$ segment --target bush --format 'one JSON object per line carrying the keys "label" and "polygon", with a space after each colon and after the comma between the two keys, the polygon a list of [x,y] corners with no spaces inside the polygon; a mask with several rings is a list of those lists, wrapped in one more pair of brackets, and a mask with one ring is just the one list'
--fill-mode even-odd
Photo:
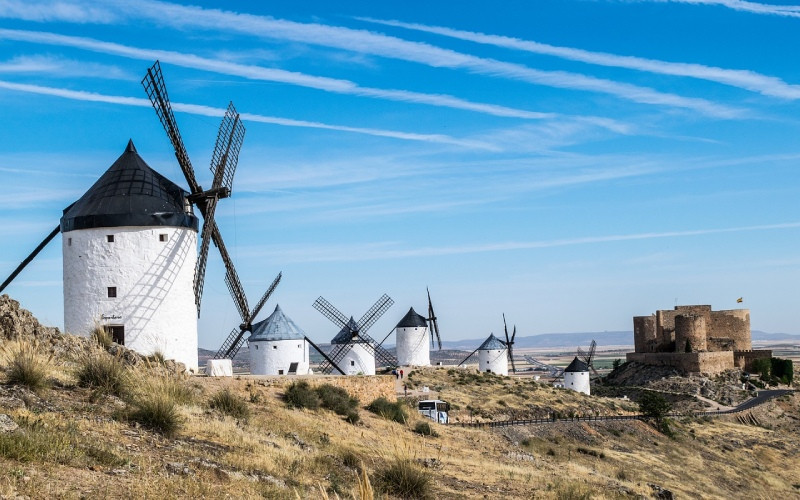
{"label": "bush", "polygon": [[38,351],[38,344],[35,342],[22,342],[7,351],[8,360],[7,373],[7,381],[12,384],[24,386],[35,392],[39,392],[51,386],[48,377],[48,367],[52,360],[52,355],[46,358]]}
{"label": "bush", "polygon": [[403,405],[401,402],[395,402],[393,403],[384,397],[379,397],[372,402],[367,406],[367,410],[384,418],[400,423],[405,423],[407,419],[407,415]]}
{"label": "bush", "polygon": [[430,423],[425,421],[418,421],[414,428],[414,432],[425,436],[438,437],[439,435]]}
{"label": "bush", "polygon": [[376,472],[376,483],[379,489],[387,493],[403,498],[425,499],[431,497],[431,478],[428,472],[422,469],[410,459],[406,458],[396,458],[385,467]]}
{"label": "bush", "polygon": [[250,410],[245,400],[239,397],[227,388],[225,388],[212,395],[208,403],[209,407],[219,411],[224,414],[240,420],[246,420],[250,415]]}
{"label": "bush", "polygon": [[83,358],[76,374],[79,386],[92,388],[103,394],[111,394],[120,397],[127,395],[129,388],[129,375],[127,370],[119,358],[102,352],[94,356],[89,354]]}
{"label": "bush", "polygon": [[322,407],[331,410],[340,415],[348,415],[356,409],[359,403],[358,399],[352,397],[343,389],[329,384],[325,384],[316,388],[316,392],[320,399]]}
{"label": "bush", "polygon": [[168,437],[173,437],[184,423],[178,412],[177,405],[174,399],[163,393],[156,392],[156,393],[140,396],[134,403],[130,416],[131,419],[147,427]]}
{"label": "bush", "polygon": [[356,410],[352,410],[345,415],[345,420],[349,423],[353,424],[357,424],[360,420],[360,415]]}
{"label": "bush", "polygon": [[305,408],[314,410],[320,407],[321,401],[317,394],[306,381],[299,381],[291,384],[286,390],[284,394],[284,399],[289,407],[296,408]]}

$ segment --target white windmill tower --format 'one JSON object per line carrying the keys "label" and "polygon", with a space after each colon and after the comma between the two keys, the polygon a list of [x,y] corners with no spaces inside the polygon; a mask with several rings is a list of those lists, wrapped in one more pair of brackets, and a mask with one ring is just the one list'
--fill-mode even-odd
{"label": "white windmill tower", "polygon": [[190,369],[197,370],[197,327],[194,288],[198,222],[179,187],[150,168],[138,154],[131,140],[122,155],[83,196],[65,211],[61,221],[63,260],[64,325],[67,332],[86,334],[97,324],[105,326],[117,343],[144,354],[160,352],[167,358],[182,362]]}
{"label": "white windmill tower", "polygon": [[509,358],[508,349],[505,344],[492,333],[478,348],[461,361],[458,366],[461,366],[477,352],[478,354],[478,369],[482,372],[490,372],[499,375],[508,376],[508,360]]}
{"label": "white windmill tower", "polygon": [[[219,199],[230,196],[232,182],[245,129],[231,103],[222,121],[211,161],[212,188],[204,191],[198,183],[175,121],[158,61],[149,70],[142,83],[175,150],[176,157],[190,189],[188,193],[149,167],[139,155],[131,140],[123,154],[79,200],[65,209],[60,223],[12,273],[0,286],[1,292],[59,232],[63,233],[64,299],[65,331],[86,335],[97,325],[105,327],[115,341],[145,355],[161,352],[167,359],[174,359],[197,371],[197,326],[195,314],[199,315],[208,250],[212,239],[218,248],[226,268],[226,282],[234,295],[243,295],[242,287],[214,220],[214,210]],[[197,249],[198,220],[192,211],[195,205],[204,218],[199,255]]]}
{"label": "white windmill tower", "polygon": [[320,367],[321,373],[331,373],[334,369],[343,375],[375,375],[376,361],[385,366],[397,366],[397,360],[378,343],[366,333],[386,311],[395,302],[385,293],[356,323],[353,317],[348,318],[321,296],[314,302],[313,306],[341,329],[331,342],[332,350]]}
{"label": "white windmill tower", "polygon": [[278,304],[273,312],[267,319],[252,325],[252,333],[248,339],[250,359],[250,372],[254,375],[304,375],[309,373],[309,346],[305,339],[305,333],[288,317],[284,314]]}
{"label": "white windmill tower", "polygon": [[590,368],[588,364],[576,356],[573,360],[564,370],[563,375],[564,379],[563,383],[565,388],[569,389],[589,395],[590,393]]}
{"label": "white windmill tower", "polygon": [[431,350],[434,346],[434,334],[440,350],[442,346],[438,328],[438,321],[433,309],[429,291],[428,292],[428,317],[423,317],[410,308],[408,313],[402,318],[395,328],[397,361],[399,366],[430,366],[430,350],[428,346],[428,335],[430,335]]}
{"label": "white windmill tower", "polygon": [[426,318],[416,313],[412,307],[408,312],[398,323],[395,328],[397,361],[399,366],[430,366],[430,351],[428,345],[428,326]]}

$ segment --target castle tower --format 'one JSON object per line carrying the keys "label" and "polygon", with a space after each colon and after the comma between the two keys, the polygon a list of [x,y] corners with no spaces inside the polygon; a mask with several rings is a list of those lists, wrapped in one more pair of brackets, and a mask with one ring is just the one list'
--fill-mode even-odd
{"label": "castle tower", "polygon": [[401,366],[430,366],[430,353],[429,344],[428,327],[426,318],[416,313],[412,307],[396,326],[396,349],[398,364]]}
{"label": "castle tower", "polygon": [[88,191],[64,212],[61,222],[63,263],[64,323],[66,332],[87,336],[95,326],[102,326],[111,332],[114,341],[144,355],[160,352],[167,358],[184,363],[188,369],[196,371],[198,366],[197,313],[194,297],[194,273],[197,256],[197,221],[182,189],[149,167],[139,155],[131,140],[125,151]]}
{"label": "castle tower", "polygon": [[575,357],[571,363],[564,369],[564,387],[588,395],[590,394],[590,379],[589,368],[587,364]]}
{"label": "castle tower", "polygon": [[250,359],[250,372],[254,375],[304,375],[309,373],[309,346],[305,339],[305,333],[289,318],[284,314],[278,304],[273,313],[266,319],[253,325],[252,333],[248,340]]}
{"label": "castle tower", "polygon": [[484,372],[490,372],[499,375],[508,376],[508,351],[506,345],[492,334],[478,347],[479,371]]}
{"label": "castle tower", "polygon": [[[352,339],[352,331],[357,331],[357,325],[351,316],[347,327],[343,328],[330,342],[334,345],[351,344],[351,347],[344,356],[338,363],[339,368],[347,375],[375,375],[375,357],[373,352],[365,345],[366,343],[357,337]],[[337,371],[332,374],[340,373]]]}
{"label": "castle tower", "polygon": [[701,315],[679,315],[675,317],[675,352],[695,352],[707,350],[707,324],[706,317]]}

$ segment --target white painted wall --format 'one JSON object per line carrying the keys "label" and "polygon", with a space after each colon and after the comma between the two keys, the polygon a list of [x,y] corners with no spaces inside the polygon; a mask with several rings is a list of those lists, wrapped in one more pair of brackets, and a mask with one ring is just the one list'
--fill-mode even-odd
{"label": "white painted wall", "polygon": [[[160,227],[116,227],[75,230],[62,234],[64,305],[64,323],[66,332],[87,336],[96,324],[125,326],[125,346],[147,356],[159,350],[167,358],[184,363],[188,369],[197,371],[198,365],[197,315],[193,290],[194,272],[197,256],[197,233],[190,228]],[[108,287],[117,287],[117,298],[108,298]],[[160,234],[167,234],[167,241],[160,241]],[[114,235],[114,242],[107,242],[107,235]]]}
{"label": "white painted wall", "polygon": [[[352,347],[338,364],[342,371],[347,375],[356,375],[360,374],[367,375],[375,375],[375,359],[373,354],[369,351],[360,343],[355,343]],[[341,375],[335,368],[331,373],[335,375]]]}
{"label": "white painted wall", "polygon": [[305,375],[309,373],[309,346],[305,339],[297,339],[295,340],[260,341],[249,342],[250,362],[250,373],[254,375],[280,375],[279,371],[283,369],[283,375],[288,375],[290,364],[294,362],[298,362],[297,375]]}
{"label": "white painted wall", "polygon": [[490,371],[495,374],[506,376],[508,375],[508,358],[507,349],[484,350],[478,350],[479,367],[479,371],[482,372]]}
{"label": "white painted wall", "polygon": [[575,391],[590,395],[590,376],[589,372],[564,372],[564,387]]}
{"label": "white painted wall", "polygon": [[396,351],[399,366],[430,366],[430,355],[428,329],[427,327],[406,327],[406,328],[396,328]]}

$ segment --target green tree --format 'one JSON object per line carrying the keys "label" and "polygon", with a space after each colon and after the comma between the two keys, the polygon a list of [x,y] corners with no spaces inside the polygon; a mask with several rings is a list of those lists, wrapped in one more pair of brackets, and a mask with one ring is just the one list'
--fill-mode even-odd
{"label": "green tree", "polygon": [[639,405],[640,411],[645,417],[654,419],[659,426],[671,409],[671,403],[664,398],[664,396],[656,392],[648,391],[642,394],[639,401]]}
{"label": "green tree", "polygon": [[621,366],[622,362],[621,359],[617,358],[618,359],[614,359],[612,363],[612,367],[615,371],[617,369]]}

